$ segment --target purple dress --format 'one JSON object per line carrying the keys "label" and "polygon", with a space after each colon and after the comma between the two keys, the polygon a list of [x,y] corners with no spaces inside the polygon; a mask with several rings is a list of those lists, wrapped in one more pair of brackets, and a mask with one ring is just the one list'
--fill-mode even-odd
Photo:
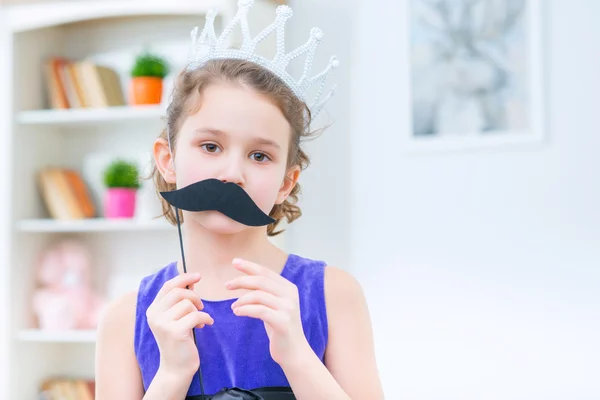
{"label": "purple dress", "polygon": [[[290,386],[280,366],[271,358],[268,339],[263,322],[259,319],[234,316],[230,306],[236,299],[229,299],[220,301],[203,300],[204,310],[214,318],[214,325],[195,330],[200,357],[205,395],[211,395],[226,387],[237,387],[245,389],[273,386]],[[317,356],[323,361],[328,335],[328,330],[324,291],[324,275],[325,263],[290,254],[282,271],[281,275],[293,283],[298,287],[302,324],[308,342]],[[140,284],[137,301],[134,343],[135,352],[141,372],[145,390],[147,390],[158,369],[160,357],[156,342],[147,322],[146,311],[165,282],[178,275],[177,263],[173,262],[152,275],[145,277]],[[188,392],[188,396],[200,395],[199,376],[195,374]]]}

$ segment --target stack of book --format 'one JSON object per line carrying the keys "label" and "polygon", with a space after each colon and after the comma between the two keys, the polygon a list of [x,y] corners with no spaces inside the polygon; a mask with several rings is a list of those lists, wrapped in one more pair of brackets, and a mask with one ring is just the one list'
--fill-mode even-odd
{"label": "stack of book", "polygon": [[62,168],[45,168],[39,172],[39,186],[41,195],[44,203],[51,217],[55,219],[67,220],[91,218],[96,216],[96,208],[90,195],[89,188],[78,172],[70,169]]}
{"label": "stack of book", "polygon": [[94,108],[100,108],[126,105],[126,100],[118,73],[113,69],[106,66],[98,65],[89,60],[75,61],[60,57],[52,57],[46,61],[45,68],[49,106],[53,109]]}

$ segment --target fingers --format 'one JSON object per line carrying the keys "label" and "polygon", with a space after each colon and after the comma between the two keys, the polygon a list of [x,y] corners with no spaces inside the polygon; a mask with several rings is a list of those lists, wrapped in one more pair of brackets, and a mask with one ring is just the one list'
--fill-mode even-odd
{"label": "fingers", "polygon": [[165,318],[169,320],[178,320],[190,313],[199,311],[194,303],[188,299],[183,299],[177,303],[169,309],[165,311]]}
{"label": "fingers", "polygon": [[197,310],[203,310],[203,304],[201,300],[197,294],[193,290],[176,287],[166,294],[162,299],[158,301],[157,306],[157,311],[165,311],[169,309],[175,305],[183,300],[189,300]]}
{"label": "fingers", "polygon": [[287,309],[288,303],[287,299],[283,299],[276,296],[270,293],[265,292],[260,290],[256,290],[246,294],[242,296],[233,303],[231,307],[234,309],[241,306],[252,304],[260,304],[272,309],[278,310],[281,309]]}
{"label": "fingers", "polygon": [[270,269],[260,265],[243,259],[235,258],[232,262],[233,266],[237,269],[249,275],[258,275],[268,277],[274,279],[284,279],[283,277]]}
{"label": "fingers", "polygon": [[185,340],[189,339],[193,328],[202,328],[206,325],[211,325],[215,322],[207,313],[195,310],[186,314],[178,320],[174,320],[166,317],[164,314],[157,320],[151,322],[149,321],[152,331],[156,334],[161,335],[166,335],[172,339],[181,340]]}
{"label": "fingers", "polygon": [[275,329],[280,331],[283,330],[290,325],[290,318],[289,314],[277,311],[260,304],[249,304],[244,306],[235,307],[234,312],[236,316],[244,316],[259,319],[270,325]]}
{"label": "fingers", "polygon": [[204,325],[213,325],[214,321],[212,317],[206,313],[202,312],[196,311],[187,314],[174,323],[175,329],[183,331],[188,331],[196,327],[204,327]]}
{"label": "fingers", "polygon": [[184,288],[190,286],[199,281],[201,275],[197,274],[181,274],[170,280],[165,283],[150,306],[147,309],[146,314],[149,322],[154,326],[161,326],[178,320],[190,313],[196,313],[204,308],[202,301],[196,293],[192,290]]}
{"label": "fingers", "polygon": [[156,297],[155,301],[160,301],[164,297],[172,290],[176,288],[186,288],[189,286],[191,287],[201,279],[201,275],[197,273],[184,273],[180,274],[166,282],[163,286],[159,291]]}
{"label": "fingers", "polygon": [[248,275],[235,278],[226,283],[226,288],[230,290],[240,289],[255,290],[261,290],[272,294],[276,296],[287,296],[289,288],[274,280],[263,276],[250,276]]}

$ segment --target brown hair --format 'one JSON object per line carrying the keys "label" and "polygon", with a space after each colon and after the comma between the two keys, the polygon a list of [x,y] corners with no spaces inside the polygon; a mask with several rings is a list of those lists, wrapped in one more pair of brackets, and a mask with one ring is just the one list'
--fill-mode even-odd
{"label": "brown hair", "polygon": [[[281,111],[291,127],[291,138],[287,160],[287,167],[298,166],[303,170],[307,167],[310,161],[307,155],[300,147],[301,138],[308,137],[311,117],[310,110],[303,101],[298,98],[281,79],[266,69],[252,62],[241,60],[226,59],[228,60],[211,60],[201,68],[189,71],[184,71],[179,75],[174,88],[170,105],[167,111],[167,125],[159,137],[167,140],[167,132],[169,132],[171,145],[174,153],[177,141],[177,135],[185,118],[197,112],[200,106],[201,95],[208,85],[220,82],[235,83],[248,87],[269,98]],[[298,182],[294,187],[285,201],[281,204],[275,205],[269,214],[275,221],[267,227],[268,236],[274,236],[282,232],[274,230],[284,217],[290,223],[302,215],[300,208],[296,204],[301,189]],[[154,181],[161,204],[164,217],[172,224],[176,225],[176,216],[172,207],[160,196],[159,192],[175,190],[175,184],[169,184],[165,181],[155,165],[153,165],[151,177]],[[180,211],[180,221],[183,222],[183,217]]]}

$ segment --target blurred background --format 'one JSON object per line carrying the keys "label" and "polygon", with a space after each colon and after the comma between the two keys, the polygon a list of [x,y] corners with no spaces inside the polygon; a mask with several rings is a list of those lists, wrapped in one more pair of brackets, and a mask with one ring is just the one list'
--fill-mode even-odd
{"label": "blurred background", "polygon": [[[322,260],[351,272],[362,284],[371,310],[378,364],[387,399],[450,399],[600,399],[600,186],[598,179],[600,139],[596,97],[600,89],[599,2],[595,0],[500,0],[298,1],[260,0],[252,12],[250,22],[262,27],[273,19],[275,7],[286,2],[295,10],[286,39],[289,50],[304,43],[312,26],[321,27],[326,35],[316,54],[314,71],[324,68],[333,53],[342,61],[330,80],[338,89],[315,125],[332,124],[318,139],[305,143],[312,162],[301,178],[303,216],[274,241],[287,251]],[[147,173],[152,141],[159,133],[173,77],[187,60],[190,28],[203,25],[206,9],[217,5],[225,21],[233,16],[235,0],[160,1],[3,1],[0,6],[0,180],[5,183],[0,200],[0,398],[33,400],[43,389],[59,387],[67,398],[88,398],[93,389],[95,322],[103,305],[179,255],[176,230],[154,218],[158,209],[151,182],[138,179]],[[265,54],[274,51],[272,39],[261,47]]]}

